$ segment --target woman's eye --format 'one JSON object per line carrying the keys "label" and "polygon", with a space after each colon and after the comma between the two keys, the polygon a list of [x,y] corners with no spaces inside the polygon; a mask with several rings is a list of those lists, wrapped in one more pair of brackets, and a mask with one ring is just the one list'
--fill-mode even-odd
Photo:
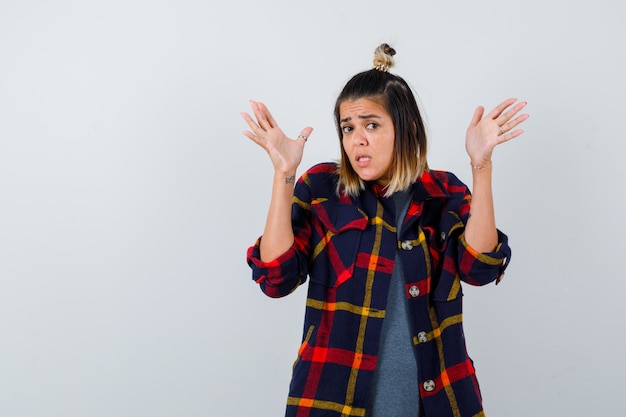
{"label": "woman's eye", "polygon": [[349,133],[352,129],[352,127],[350,126],[343,126],[342,128],[342,132],[345,133]]}
{"label": "woman's eye", "polygon": [[378,128],[378,124],[373,122],[367,124],[367,128],[371,130],[376,128],[377,126]]}

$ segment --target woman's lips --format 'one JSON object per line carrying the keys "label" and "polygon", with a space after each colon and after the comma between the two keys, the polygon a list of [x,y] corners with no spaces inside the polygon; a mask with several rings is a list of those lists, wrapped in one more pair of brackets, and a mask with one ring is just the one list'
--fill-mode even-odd
{"label": "woman's lips", "polygon": [[361,167],[365,167],[366,166],[370,163],[372,159],[370,156],[364,155],[360,155],[355,158],[357,166]]}

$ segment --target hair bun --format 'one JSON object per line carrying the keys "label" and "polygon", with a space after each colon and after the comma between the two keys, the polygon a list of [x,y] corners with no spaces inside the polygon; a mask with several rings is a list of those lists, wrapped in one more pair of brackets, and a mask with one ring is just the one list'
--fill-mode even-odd
{"label": "hair bun", "polygon": [[374,52],[373,68],[383,72],[387,72],[394,65],[394,61],[393,56],[397,53],[394,49],[386,43],[383,43],[376,48]]}

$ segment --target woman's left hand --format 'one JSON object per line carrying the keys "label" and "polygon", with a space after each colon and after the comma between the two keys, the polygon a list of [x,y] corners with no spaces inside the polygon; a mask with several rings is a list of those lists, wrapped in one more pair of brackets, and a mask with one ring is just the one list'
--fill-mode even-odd
{"label": "woman's left hand", "polygon": [[519,136],[524,132],[522,129],[514,129],[520,124],[529,118],[528,114],[517,115],[526,105],[526,102],[520,102],[516,103],[517,99],[511,98],[501,103],[493,109],[490,113],[483,117],[484,113],[484,107],[480,106],[475,110],[472,120],[466,132],[466,150],[473,166],[483,166],[491,161],[492,152],[495,146]]}

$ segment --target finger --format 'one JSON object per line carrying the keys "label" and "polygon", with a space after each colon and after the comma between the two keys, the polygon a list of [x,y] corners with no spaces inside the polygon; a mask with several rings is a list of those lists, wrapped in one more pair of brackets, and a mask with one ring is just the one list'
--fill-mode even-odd
{"label": "finger", "polygon": [[258,103],[260,110],[263,112],[265,119],[268,123],[271,128],[275,127],[279,126],[278,125],[274,119],[270,112],[264,103]]}
{"label": "finger", "polygon": [[528,103],[523,101],[518,103],[510,109],[504,112],[498,117],[496,121],[497,121],[499,125],[504,125],[502,124],[506,123],[524,108],[527,104]]}
{"label": "finger", "polygon": [[505,123],[500,126],[503,132],[507,132],[514,128],[525,121],[531,116],[527,114],[524,114],[517,117],[516,118]]}
{"label": "finger", "polygon": [[262,103],[257,102],[253,100],[250,100],[251,107],[257,120],[258,124],[263,130],[267,130],[271,128],[270,124],[267,120],[265,113],[263,112]]}
{"label": "finger", "polygon": [[484,112],[484,107],[482,106],[478,106],[475,110],[472,119],[470,123],[470,127],[476,126],[479,123],[483,116]]}
{"label": "finger", "polygon": [[311,134],[313,130],[313,128],[311,127],[307,127],[303,129],[297,137],[297,140],[302,140],[305,142],[307,141]]}
{"label": "finger", "polygon": [[503,135],[498,136],[498,144],[501,144],[517,137],[524,133],[525,132],[521,129],[517,129],[517,130],[503,134]]}
{"label": "finger", "polygon": [[495,120],[497,118],[502,114],[502,112],[517,100],[516,98],[510,98],[497,105],[487,116]]}
{"label": "finger", "polygon": [[258,134],[258,133],[261,129],[248,113],[242,111],[241,115],[244,119],[250,128],[254,133],[254,134]]}
{"label": "finger", "polygon": [[253,133],[249,131],[243,131],[242,133],[256,144],[260,146],[265,149],[265,141],[261,138]]}
{"label": "finger", "polygon": [[243,131],[242,133],[247,137],[256,143],[260,143],[258,141],[258,137],[253,133],[249,131]]}
{"label": "finger", "polygon": [[259,121],[260,126],[265,130],[278,127],[278,125],[265,104],[261,102],[254,102],[258,110],[258,113],[254,113]]}

